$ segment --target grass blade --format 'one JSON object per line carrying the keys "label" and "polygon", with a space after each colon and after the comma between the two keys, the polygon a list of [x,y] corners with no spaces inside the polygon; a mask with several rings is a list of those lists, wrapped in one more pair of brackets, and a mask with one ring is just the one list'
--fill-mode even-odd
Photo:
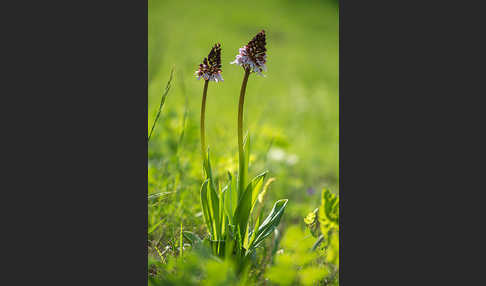
{"label": "grass blade", "polygon": [[171,72],[169,80],[167,83],[165,90],[161,98],[161,100],[157,114],[152,126],[150,133],[148,137],[148,142],[150,141],[155,125],[158,120],[161,113],[162,108],[165,103],[171,84],[170,86],[173,76],[173,74],[175,69],[174,66],[171,70]]}

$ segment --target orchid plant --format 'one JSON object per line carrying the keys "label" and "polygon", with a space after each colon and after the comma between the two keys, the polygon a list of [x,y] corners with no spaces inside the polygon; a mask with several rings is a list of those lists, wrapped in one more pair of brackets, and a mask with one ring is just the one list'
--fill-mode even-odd
{"label": "orchid plant", "polygon": [[[205,107],[209,81],[223,82],[221,66],[221,45],[217,44],[212,48],[207,58],[205,58],[196,73],[197,78],[205,81],[203,91],[201,110],[201,152],[203,160],[204,174],[204,181],[200,190],[200,196],[204,219],[210,237],[206,240],[210,245],[214,254],[221,257],[232,256],[244,259],[253,253],[262,243],[277,227],[283,214],[288,201],[287,199],[278,200],[274,205],[268,216],[263,220],[261,205],[258,211],[254,211],[256,204],[263,204],[263,198],[272,179],[263,187],[263,183],[268,172],[265,171],[248,181],[248,171],[250,148],[250,136],[243,137],[243,121],[244,101],[248,79],[253,72],[263,76],[262,71],[266,71],[266,39],[265,32],[261,31],[246,45],[240,48],[235,60],[231,63],[241,66],[245,70],[239,99],[238,114],[238,173],[233,175],[228,171],[228,182],[224,187],[216,183],[211,168],[209,149],[206,144],[205,131]],[[203,241],[191,233],[185,231],[186,238],[194,244]]]}

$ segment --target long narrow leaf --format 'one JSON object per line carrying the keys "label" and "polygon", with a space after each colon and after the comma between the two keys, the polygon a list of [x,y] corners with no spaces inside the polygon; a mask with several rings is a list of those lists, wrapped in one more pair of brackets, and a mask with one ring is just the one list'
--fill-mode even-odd
{"label": "long narrow leaf", "polygon": [[213,180],[212,181],[213,176],[210,161],[210,150],[208,147],[207,152],[207,156],[203,164],[205,173],[206,174],[206,178],[210,179],[210,183],[214,189]]}
{"label": "long narrow leaf", "polygon": [[283,214],[288,201],[287,199],[283,199],[276,202],[272,210],[268,216],[263,222],[257,231],[255,235],[256,238],[254,239],[248,248],[247,254],[251,253],[257,247],[262,243],[264,239],[270,235],[275,229],[278,225]]}
{"label": "long narrow leaf", "polygon": [[232,212],[233,216],[235,216],[235,212],[238,204],[239,196],[237,184],[238,184],[237,180],[237,176],[232,176],[231,179],[231,198]]}
{"label": "long narrow leaf", "polygon": [[233,219],[234,215],[234,210],[236,209],[232,206],[235,206],[236,208],[236,204],[233,204],[233,200],[232,195],[233,197],[233,191],[231,187],[231,178],[230,181],[227,186],[225,186],[221,194],[221,196],[223,203],[223,209],[228,219],[228,223],[232,225],[234,225]]}
{"label": "long narrow leaf", "polygon": [[213,231],[213,227],[212,220],[209,209],[208,198],[208,187],[209,179],[205,180],[201,187],[200,195],[201,201],[201,205],[203,212],[204,219],[209,232],[211,236],[214,236]]}
{"label": "long narrow leaf", "polygon": [[269,171],[264,171],[264,172],[254,178],[253,178],[248,187],[252,190],[252,205],[251,209],[252,211],[254,207],[256,202],[265,177],[268,172]]}
{"label": "long narrow leaf", "polygon": [[218,240],[220,235],[220,229],[219,208],[219,200],[218,196],[216,192],[212,186],[211,179],[209,179],[207,196],[208,200],[209,212],[211,216],[213,228],[213,234],[212,239],[214,240]]}
{"label": "long narrow leaf", "polygon": [[[235,220],[238,227],[239,234],[239,238],[240,238],[242,243],[243,243],[245,235],[247,228],[248,219],[250,214],[251,206],[251,192],[252,191],[247,188],[243,194],[243,195],[239,201],[235,214]],[[238,244],[241,245],[243,244]]]}
{"label": "long narrow leaf", "polygon": [[254,227],[254,231],[252,232],[250,237],[248,241],[248,245],[251,245],[256,237],[257,232],[258,233],[257,229],[258,230],[261,224],[263,215],[262,208],[260,208],[258,213],[257,214],[255,223]]}
{"label": "long narrow leaf", "polygon": [[210,160],[210,151],[208,147],[206,159],[204,163],[206,175],[208,181],[207,192],[208,212],[211,219],[212,232],[211,239],[218,240],[221,235],[220,217],[219,210],[219,198],[215,188],[211,167]]}
{"label": "long narrow leaf", "polygon": [[224,195],[222,190],[221,192],[221,185],[219,185],[219,213],[220,219],[219,217],[220,224],[219,229],[220,227],[220,236],[219,238],[220,240],[224,238],[225,232],[226,216],[224,210]]}
{"label": "long narrow leaf", "polygon": [[[267,172],[265,172],[252,179],[252,180],[248,185],[245,190],[241,198],[238,203],[236,211],[236,222],[239,226],[240,231],[240,235],[244,243],[248,241],[248,239],[245,235],[248,227],[248,221],[259,191],[263,182],[265,176]],[[254,195],[255,191],[257,194]]]}
{"label": "long narrow leaf", "polygon": [[274,182],[276,180],[273,176],[272,178],[268,179],[263,188],[262,192],[258,195],[258,199],[259,203],[263,204],[263,201],[266,193],[269,188],[270,184]]}

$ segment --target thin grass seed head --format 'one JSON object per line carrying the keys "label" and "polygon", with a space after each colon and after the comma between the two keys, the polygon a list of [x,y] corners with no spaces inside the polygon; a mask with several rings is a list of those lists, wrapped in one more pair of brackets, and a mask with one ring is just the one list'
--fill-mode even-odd
{"label": "thin grass seed head", "polygon": [[222,73],[221,66],[222,68],[221,61],[221,44],[217,42],[211,50],[207,58],[204,58],[203,63],[199,65],[199,67],[195,74],[198,80],[202,78],[205,80],[214,81],[216,82],[223,81],[221,74]]}
{"label": "thin grass seed head", "polygon": [[252,72],[258,73],[259,75],[264,76],[261,71],[266,71],[266,42],[266,38],[265,31],[263,30],[255,36],[248,44],[239,49],[239,53],[236,57],[234,61],[229,64],[236,64],[242,66],[245,70],[248,69]]}

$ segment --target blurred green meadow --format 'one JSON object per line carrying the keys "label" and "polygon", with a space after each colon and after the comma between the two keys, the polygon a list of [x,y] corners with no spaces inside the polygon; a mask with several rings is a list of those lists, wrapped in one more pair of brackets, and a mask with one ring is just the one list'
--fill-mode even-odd
{"label": "blurred green meadow", "polygon": [[[194,72],[215,43],[222,43],[222,74],[224,82],[209,82],[206,112],[206,132],[214,174],[223,181],[227,172],[237,170],[237,118],[238,98],[244,73],[241,67],[229,64],[238,52],[255,34],[264,29],[267,36],[267,70],[265,78],[252,73],[248,83],[245,100],[244,130],[249,132],[252,141],[249,173],[251,177],[264,170],[269,170],[268,178],[275,178],[267,193],[267,213],[276,199],[286,198],[290,201],[278,229],[284,236],[288,228],[305,230],[304,217],[319,206],[323,187],[338,195],[339,187],[338,156],[339,144],[339,97],[338,93],[339,27],[337,1],[276,1],[217,1],[149,0],[148,23],[148,126],[149,132],[156,116],[161,98],[173,68],[174,74],[169,92],[149,143],[148,158],[148,248],[151,276],[163,272],[172,273],[188,271],[188,265],[170,259],[181,256],[180,227],[204,237],[206,232],[201,211],[199,192],[203,177],[200,149],[199,118],[204,81],[195,79]],[[254,270],[252,278],[254,283],[263,283],[267,277],[265,271],[274,262],[271,258],[261,262],[261,271]],[[193,274],[206,278],[218,272],[211,261],[203,274]],[[187,251],[187,261],[191,260],[190,248],[183,239],[183,251]],[[192,278],[181,278],[188,286]],[[231,285],[227,280],[220,285]]]}

